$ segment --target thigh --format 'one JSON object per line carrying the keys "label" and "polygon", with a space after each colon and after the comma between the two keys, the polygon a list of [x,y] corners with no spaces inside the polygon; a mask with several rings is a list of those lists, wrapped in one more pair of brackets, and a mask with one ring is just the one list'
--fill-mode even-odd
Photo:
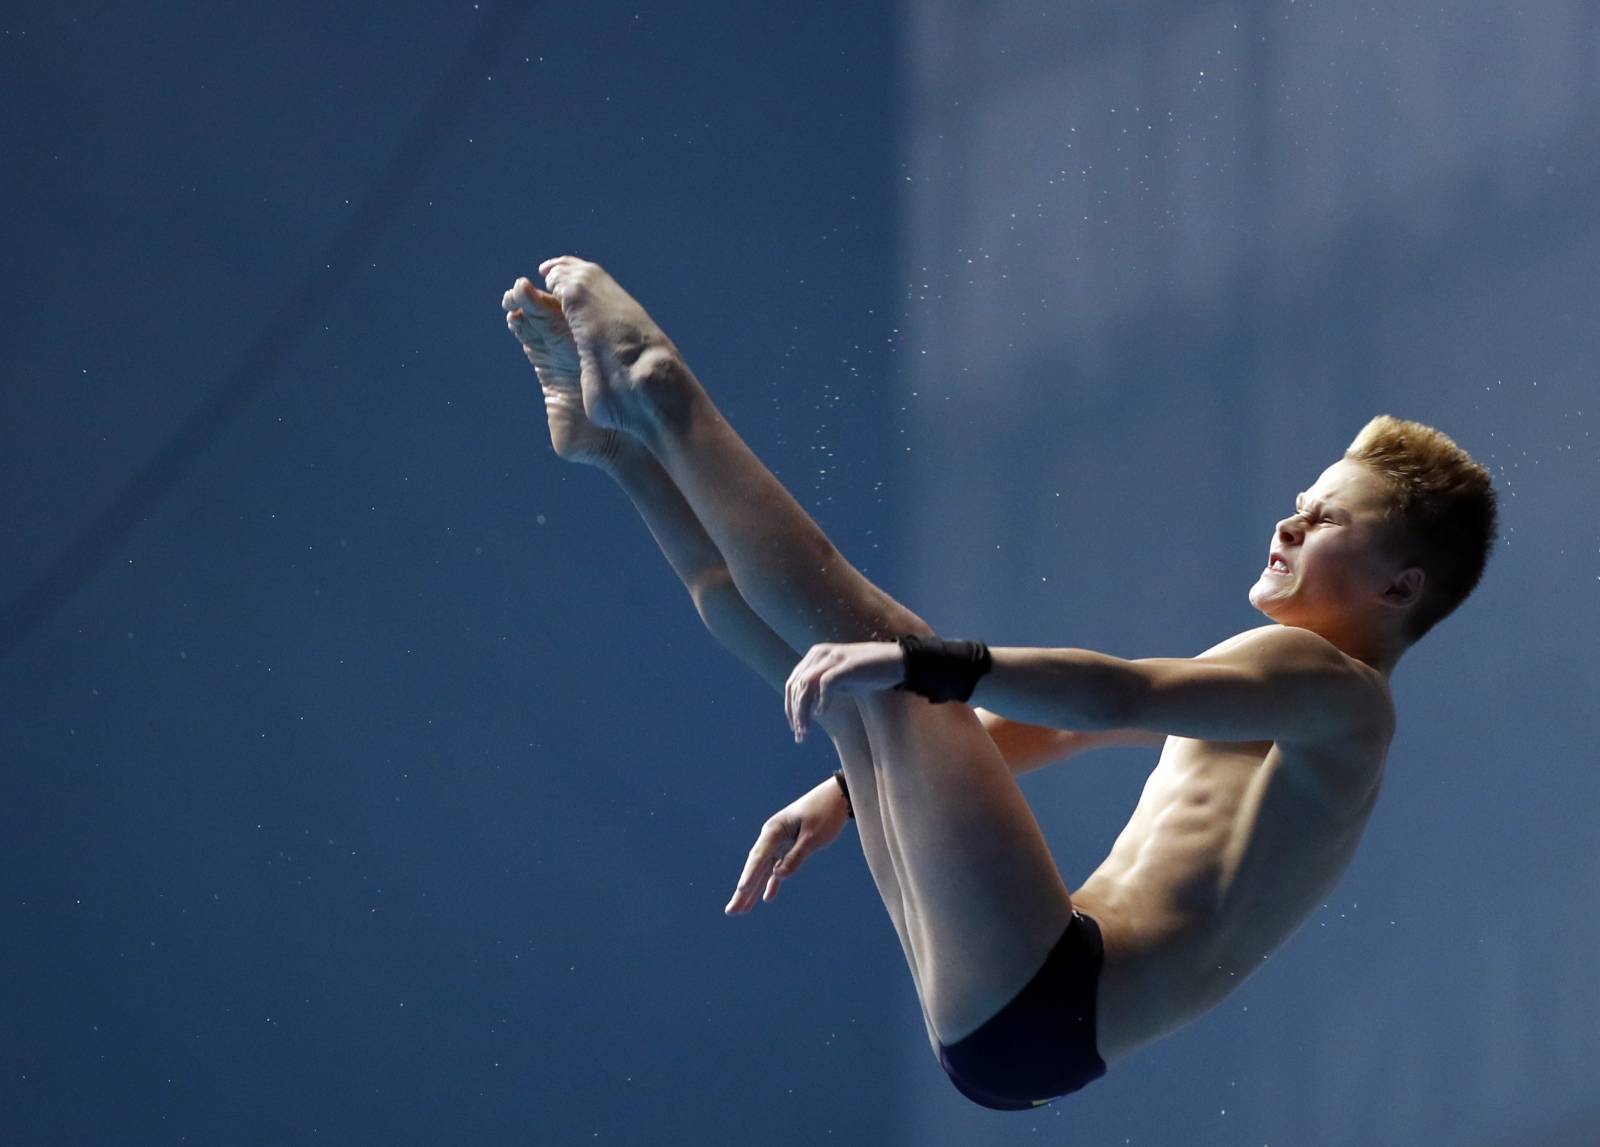
{"label": "thigh", "polygon": [[914,695],[887,691],[856,698],[871,747],[883,820],[892,833],[909,938],[917,953],[923,1004],[939,1039],[948,1045],[968,1035],[1012,1000],[1040,969],[1071,918],[1072,900],[1031,810],[1002,756],[970,707],[956,703],[934,704]]}
{"label": "thigh", "polygon": [[886,824],[869,740],[858,709],[850,698],[842,698],[820,722],[833,740],[849,788],[859,840],[871,874],[901,944],[913,980],[931,1047],[937,1052],[937,1039],[925,1001],[914,938],[909,928],[900,875],[901,864],[891,828]]}

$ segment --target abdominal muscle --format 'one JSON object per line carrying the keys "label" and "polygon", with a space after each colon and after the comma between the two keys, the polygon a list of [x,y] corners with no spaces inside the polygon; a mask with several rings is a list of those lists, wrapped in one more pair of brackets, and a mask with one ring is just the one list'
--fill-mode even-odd
{"label": "abdominal muscle", "polygon": [[1100,923],[1106,954],[1098,996],[1098,1051],[1109,1063],[1186,1024],[1227,996],[1305,919],[1334,885],[1354,853],[1375,802],[1388,734],[1365,746],[1343,746],[1332,755],[1265,742],[1224,744],[1169,737],[1132,817],[1104,862],[1072,896],[1073,904]]}

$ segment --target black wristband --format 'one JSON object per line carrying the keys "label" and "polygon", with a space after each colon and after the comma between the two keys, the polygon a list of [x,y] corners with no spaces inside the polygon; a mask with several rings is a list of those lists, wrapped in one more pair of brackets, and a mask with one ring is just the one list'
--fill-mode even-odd
{"label": "black wristband", "polygon": [[967,702],[979,679],[992,668],[992,656],[987,646],[981,641],[957,641],[911,635],[898,638],[904,658],[904,680],[894,689],[916,693],[936,703],[950,701]]}
{"label": "black wristband", "polygon": [[851,802],[848,788],[844,774],[842,770],[836,770],[832,775],[834,780],[836,781],[844,797],[849,818],[854,819],[853,806]]}

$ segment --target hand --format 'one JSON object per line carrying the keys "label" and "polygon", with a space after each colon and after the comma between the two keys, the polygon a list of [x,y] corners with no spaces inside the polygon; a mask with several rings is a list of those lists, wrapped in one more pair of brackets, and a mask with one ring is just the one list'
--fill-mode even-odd
{"label": "hand", "polygon": [[785,688],[785,711],[797,743],[804,740],[813,717],[824,712],[833,693],[854,694],[892,688],[904,678],[904,663],[902,651],[897,642],[864,642],[847,644],[819,644],[812,646],[790,675]]}
{"label": "hand", "polygon": [[770,901],[776,896],[780,882],[793,874],[807,856],[831,844],[838,836],[848,816],[846,800],[837,783],[831,776],[812,790],[768,819],[749,854],[737,887],[724,911],[729,916],[747,913],[755,904],[758,891],[765,885],[762,901]]}

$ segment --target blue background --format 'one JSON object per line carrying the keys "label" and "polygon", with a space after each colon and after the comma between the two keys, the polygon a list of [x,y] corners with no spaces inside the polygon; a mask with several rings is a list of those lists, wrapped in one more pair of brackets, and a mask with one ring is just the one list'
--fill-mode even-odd
{"label": "blue background", "polygon": [[[1112,1143],[1591,1143],[1600,1138],[1596,754],[1588,737],[1600,619],[1600,388],[1596,387],[1600,32],[1592,6],[1200,4],[1184,12],[926,4],[73,6],[0,16],[0,243],[0,776],[0,1141],[22,1143]],[[1218,1012],[1040,1113],[989,1113],[962,1100],[930,1059],[900,949],[849,836],[749,918],[720,913],[762,820],[835,767],[822,745],[793,746],[776,696],[715,645],[618,489],[551,456],[536,388],[499,315],[500,292],[545,257],[569,250],[601,261],[653,311],[745,437],[858,565],[940,628],[1007,644],[1085,645],[1129,656],[1189,654],[1256,620],[1245,600],[1276,518],[1377,410],[1440,424],[1496,471],[1505,526],[1483,589],[1399,667],[1400,735],[1370,839],[1330,903]],[[1069,884],[1094,867],[1125,818],[1154,756],[1120,750],[1023,778]]]}

